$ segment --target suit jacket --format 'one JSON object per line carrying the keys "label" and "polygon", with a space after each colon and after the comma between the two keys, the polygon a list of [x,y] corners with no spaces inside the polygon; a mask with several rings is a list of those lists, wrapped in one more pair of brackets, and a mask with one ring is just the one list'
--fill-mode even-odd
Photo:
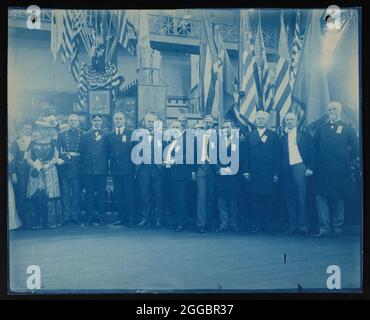
{"label": "suit jacket", "polygon": [[69,129],[63,132],[58,135],[57,144],[59,153],[59,157],[66,162],[60,166],[60,170],[61,174],[66,176],[69,178],[76,178],[80,176],[81,161],[80,163],[81,156],[75,156],[71,157],[67,154],[71,152],[81,153],[81,143],[82,137],[84,132],[78,128],[76,129]]}
{"label": "suit jacket", "polygon": [[[187,164],[186,161],[186,138],[185,134],[178,139],[182,141],[182,146],[180,142],[178,145],[180,149],[177,151],[182,155],[183,163],[181,164],[174,163],[174,164],[169,166],[165,166],[165,170],[169,179],[173,181],[184,181],[184,180],[188,181],[192,179],[193,164]],[[164,144],[164,151],[165,151],[167,147],[171,144],[172,140]],[[175,159],[175,149],[173,149],[171,153],[171,157]]]}
{"label": "suit jacket", "polygon": [[[158,140],[155,141],[154,137],[154,133],[152,136],[153,137],[150,144],[150,150],[151,162],[152,163],[148,164],[143,163],[135,166],[135,176],[137,177],[143,172],[143,168],[145,168],[145,170],[153,170],[162,177],[164,173],[164,169],[162,163],[157,165],[154,161],[154,144],[162,144],[162,139]],[[162,151],[163,153],[163,148]],[[162,158],[162,153],[161,156]]]}
{"label": "suit jacket", "polygon": [[92,128],[88,131],[82,135],[81,144],[81,161],[83,168],[84,174],[99,175],[103,175],[107,174],[108,165],[107,142],[107,136],[102,130],[98,131]]}
{"label": "suit jacket", "polygon": [[133,133],[125,128],[122,134],[116,135],[115,129],[107,135],[107,145],[110,173],[113,175],[125,175],[134,174],[135,167],[131,159],[131,153],[133,145],[131,141],[131,134]]}
{"label": "suit jacket", "polygon": [[[201,145],[202,137],[196,137],[194,145],[194,165],[193,169],[196,173],[197,176],[215,176],[216,174],[217,169],[217,165],[209,162],[208,160],[205,160],[204,164],[202,164],[198,163],[198,145]],[[211,154],[212,150],[216,150],[216,153],[217,151],[217,142],[215,143],[209,142],[208,151],[209,149],[209,154]],[[216,158],[218,161],[218,154],[217,152],[216,154]],[[218,135],[216,135],[217,139],[218,142],[218,136]]]}
{"label": "suit jacket", "polygon": [[358,157],[358,138],[353,127],[340,120],[336,123],[332,125],[328,122],[324,123],[317,131],[314,136],[315,154],[314,160],[315,164],[316,190],[318,194],[330,197],[343,197],[347,193],[348,185],[351,180],[350,163],[354,158]]}
{"label": "suit jacket", "polygon": [[262,137],[260,138],[258,131],[254,130],[248,133],[246,137],[243,154],[244,159],[242,160],[243,168],[242,173],[250,173],[251,180],[248,184],[250,193],[253,195],[273,194],[274,188],[273,176],[278,174],[279,154],[279,140],[276,133],[268,129],[267,128]]}
{"label": "suit jacket", "polygon": [[[218,197],[224,197],[228,198],[235,197],[239,197],[242,193],[242,183],[241,172],[240,167],[237,173],[233,175],[220,175],[220,169],[230,167],[230,164],[223,165],[219,160],[216,166],[215,166],[217,174],[216,179],[216,190]],[[233,148],[231,142],[227,147],[227,155],[230,155],[237,150]],[[220,145],[218,142],[218,148]],[[240,165],[240,160],[238,164]],[[240,159],[240,154],[239,157]]]}

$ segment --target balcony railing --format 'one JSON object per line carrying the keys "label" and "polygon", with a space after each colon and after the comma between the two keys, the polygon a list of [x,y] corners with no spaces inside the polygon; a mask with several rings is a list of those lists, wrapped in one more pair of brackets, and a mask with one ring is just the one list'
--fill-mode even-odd
{"label": "balcony railing", "polygon": [[[202,31],[202,22],[198,20],[184,18],[171,16],[148,14],[150,33],[155,35],[181,37],[199,39]],[[233,43],[237,43],[239,40],[239,25],[231,25],[215,23],[219,28],[224,41]],[[277,43],[276,34],[272,29],[264,29],[263,33],[266,47],[275,48]],[[26,19],[28,18],[26,10],[22,9],[13,9],[9,11],[9,17],[15,19]],[[51,10],[43,9],[41,12],[41,23],[50,23],[52,18]],[[92,10],[87,10],[86,14],[87,24],[88,26],[93,27],[95,17]]]}

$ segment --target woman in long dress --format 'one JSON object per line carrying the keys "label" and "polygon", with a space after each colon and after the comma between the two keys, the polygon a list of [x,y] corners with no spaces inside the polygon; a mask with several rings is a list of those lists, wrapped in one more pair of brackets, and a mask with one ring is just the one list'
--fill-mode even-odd
{"label": "woman in long dress", "polygon": [[10,177],[14,174],[15,170],[14,169],[14,165],[13,160],[10,153],[9,154],[8,158],[9,168],[8,189],[8,226],[9,230],[14,230],[19,228],[22,226],[22,222],[17,213],[16,207],[15,204],[15,199],[13,187]]}
{"label": "woman in long dress", "polygon": [[51,228],[60,227],[63,223],[63,217],[58,176],[56,165],[58,162],[58,152],[55,140],[52,138],[54,129],[48,121],[37,121],[37,133],[31,142],[25,156],[27,161],[31,167],[30,172],[27,193],[26,218],[24,222],[25,227],[33,229]]}

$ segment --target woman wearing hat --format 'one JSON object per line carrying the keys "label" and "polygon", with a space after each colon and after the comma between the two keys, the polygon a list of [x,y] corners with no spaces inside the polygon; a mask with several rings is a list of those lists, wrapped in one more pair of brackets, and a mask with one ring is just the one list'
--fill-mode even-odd
{"label": "woman wearing hat", "polygon": [[63,217],[58,176],[56,165],[61,161],[58,157],[56,142],[53,138],[55,135],[55,128],[57,124],[55,116],[51,116],[41,117],[36,121],[36,130],[35,135],[29,146],[25,156],[27,161],[31,168],[30,171],[27,193],[26,218],[25,216],[24,227],[33,229],[52,228],[63,225]]}

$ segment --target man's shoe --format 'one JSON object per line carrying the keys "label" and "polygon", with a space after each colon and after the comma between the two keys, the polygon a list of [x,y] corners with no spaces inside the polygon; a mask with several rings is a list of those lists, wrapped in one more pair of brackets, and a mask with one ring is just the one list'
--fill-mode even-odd
{"label": "man's shoe", "polygon": [[220,233],[226,230],[226,227],[220,227],[222,226],[218,227],[215,231],[215,233]]}
{"label": "man's shoe", "polygon": [[239,232],[239,228],[237,227],[231,227],[231,231],[237,233]]}
{"label": "man's shoe", "polygon": [[199,227],[198,229],[197,227],[197,232],[200,233],[205,233],[205,229],[203,227]]}
{"label": "man's shoe", "polygon": [[175,228],[175,232],[181,232],[183,230],[183,226],[180,225]]}
{"label": "man's shoe", "polygon": [[148,224],[148,220],[146,219],[142,219],[137,225],[138,227],[142,227]]}
{"label": "man's shoe", "polygon": [[85,226],[88,227],[92,225],[92,222],[90,220],[85,222]]}
{"label": "man's shoe", "polygon": [[329,237],[329,233],[327,232],[320,231],[319,233],[313,235],[314,238],[322,238]]}
{"label": "man's shoe", "polygon": [[119,226],[123,225],[123,222],[120,220],[118,220],[114,222],[113,225],[115,226]]}
{"label": "man's shoe", "polygon": [[156,228],[158,228],[162,227],[162,224],[160,220],[156,220],[155,225]]}

